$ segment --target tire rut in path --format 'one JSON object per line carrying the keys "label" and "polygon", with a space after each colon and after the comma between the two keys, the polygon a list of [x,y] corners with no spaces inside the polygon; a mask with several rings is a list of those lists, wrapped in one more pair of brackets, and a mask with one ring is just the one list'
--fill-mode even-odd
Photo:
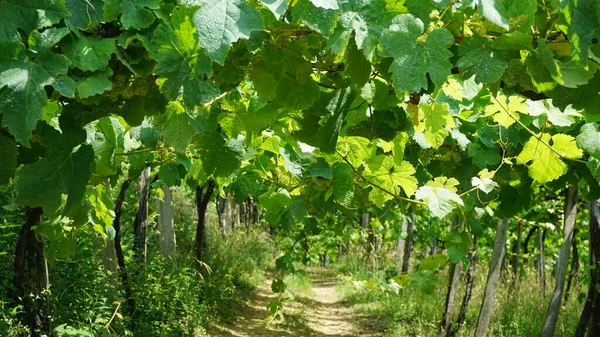
{"label": "tire rut in path", "polygon": [[234,324],[219,324],[209,332],[208,337],[261,337],[265,336],[278,337],[286,337],[290,336],[307,337],[327,336],[332,337],[360,337],[368,335],[358,331],[353,322],[356,321],[353,311],[344,304],[336,290],[336,277],[334,272],[325,268],[308,268],[306,271],[312,282],[312,291],[307,294],[298,294],[295,301],[287,301],[284,305],[284,315],[287,319],[283,322],[274,324],[268,329],[264,323],[269,314],[266,308],[267,303],[277,296],[270,291],[271,280],[266,280],[248,300],[246,304],[238,311]]}

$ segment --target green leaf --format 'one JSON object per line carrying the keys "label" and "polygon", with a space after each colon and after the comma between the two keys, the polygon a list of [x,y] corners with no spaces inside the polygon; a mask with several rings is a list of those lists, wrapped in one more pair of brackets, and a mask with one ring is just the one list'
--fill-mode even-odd
{"label": "green leaf", "polygon": [[535,101],[527,100],[526,102],[528,109],[528,114],[532,116],[538,116],[544,114],[547,116],[547,120],[551,122],[554,126],[570,126],[576,121],[576,117],[580,114],[575,110],[570,107],[570,106],[564,109],[564,111],[554,106],[552,102],[552,98],[547,100],[541,100]]}
{"label": "green leaf", "polygon": [[450,131],[446,129],[446,126],[451,127],[455,126],[454,120],[450,115],[447,104],[434,103],[432,104],[421,104],[419,114],[419,123],[415,128],[415,133],[423,133],[426,142],[433,148],[438,148],[443,144],[445,139],[450,133]]}
{"label": "green leaf", "polygon": [[[560,156],[533,135],[525,145],[522,151],[517,157],[517,164],[526,164],[531,162],[528,167],[530,177],[541,184],[544,184],[559,178],[567,172],[568,167],[563,161]],[[559,134],[551,135],[543,133],[540,138],[548,144],[564,157],[572,159],[582,158],[583,152],[577,147],[575,139],[571,136],[564,134]]]}
{"label": "green leaf", "polygon": [[578,147],[584,150],[593,156],[600,159],[600,127],[595,123],[587,123],[581,127],[581,133],[577,136],[576,141]]}
{"label": "green leaf", "polygon": [[237,178],[234,182],[232,186],[235,198],[237,203],[241,203],[246,200],[250,196],[256,196],[258,192],[262,190],[264,182],[260,175],[255,172],[245,172],[244,174]]}
{"label": "green leaf", "polygon": [[509,22],[506,17],[505,8],[501,1],[491,0],[478,0],[478,8],[481,14],[487,19],[493,23],[506,30],[509,30]]}
{"label": "green leaf", "polygon": [[332,180],[332,188],[333,196],[335,200],[342,205],[349,207],[351,203],[354,196],[354,180],[353,171],[351,167],[345,163],[339,162],[334,164],[332,172],[333,177]]}
{"label": "green leaf", "polygon": [[98,39],[95,37],[84,37],[84,36],[76,39],[72,44],[65,47],[64,53],[71,61],[73,66],[85,71],[94,71],[101,70],[108,66],[108,63],[116,49],[115,38],[106,38]]}
{"label": "green leaf", "polygon": [[486,147],[478,142],[474,142],[476,143],[471,143],[468,147],[468,156],[473,158],[473,163],[478,167],[482,169],[492,166],[496,166],[500,163],[501,159],[500,153],[498,149]]}
{"label": "green leaf", "polygon": [[66,7],[71,15],[65,18],[65,22],[71,31],[72,31],[79,36],[80,32],[77,30],[87,30],[94,25],[98,25],[102,22],[104,22],[103,7],[103,0],[90,0],[88,1],[66,1]]}
{"label": "green leaf", "polygon": [[492,43],[478,36],[473,37],[463,40],[459,47],[459,52],[460,58],[457,64],[465,78],[475,75],[476,81],[480,83],[490,83],[495,82],[500,79],[505,70],[509,65],[501,56],[499,52],[491,47]]}
{"label": "green leaf", "polygon": [[326,110],[330,113],[326,123],[319,131],[319,136],[320,142],[319,147],[323,153],[332,153],[335,151],[339,133],[341,129],[350,107],[357,95],[349,87],[344,89],[340,89],[335,92],[333,98],[327,103]]}
{"label": "green leaf", "polygon": [[78,83],[77,82],[76,91],[79,97],[84,98],[104,93],[106,91],[111,90],[112,86],[111,78],[113,74],[111,67],[104,70],[96,72],[85,78]]}
{"label": "green leaf", "polygon": [[568,24],[568,35],[572,48],[572,59],[583,64],[587,64],[589,51],[589,47],[592,45],[592,41],[597,31],[598,23],[598,10],[593,8],[595,4],[597,8],[597,2],[593,0],[572,0],[568,2],[568,7],[562,12]]}
{"label": "green leaf", "polygon": [[16,143],[10,138],[0,133],[0,158],[3,158],[0,162],[0,185],[7,185],[12,177],[14,176],[17,165],[17,159],[18,149]]}
{"label": "green leaf", "polygon": [[195,28],[191,21],[190,16],[191,11],[179,8],[174,11],[170,24],[160,24],[154,32],[152,42],[155,53],[154,58],[158,62],[153,72],[159,75],[160,89],[168,99],[175,100],[183,96],[184,104],[190,109],[207,102],[219,95],[219,90],[215,84],[205,79],[212,74],[212,67],[210,57],[199,47]]}
{"label": "green leaf", "polygon": [[291,198],[288,192],[283,189],[275,190],[272,188],[266,192],[258,197],[259,203],[266,209],[265,220],[270,224],[277,224],[282,214],[285,210],[287,206],[291,205]]}
{"label": "green leaf", "polygon": [[469,264],[468,255],[470,249],[472,244],[471,235],[465,231],[460,233],[456,232],[449,233],[446,239],[448,250],[448,256],[450,260],[455,263],[460,263]]}
{"label": "green leaf", "polygon": [[130,28],[141,29],[149,27],[154,22],[155,18],[152,10],[160,9],[160,4],[159,0],[106,0],[103,8],[104,10],[104,18],[108,21],[116,20],[119,15],[121,15],[120,20],[124,28],[128,29]]}
{"label": "green leaf", "polygon": [[365,56],[361,51],[357,49],[356,45],[353,40],[349,47],[346,51],[344,62],[344,71],[347,76],[351,79],[352,84],[359,88],[363,87],[369,80],[371,73],[371,64]]}
{"label": "green leaf", "polygon": [[271,290],[275,293],[284,293],[287,287],[283,280],[277,278],[272,280]]}
{"label": "green leaf", "polygon": [[510,126],[520,119],[520,113],[527,114],[528,110],[524,98],[517,96],[512,96],[508,97],[498,92],[498,96],[490,98],[491,104],[485,107],[485,116],[493,116],[493,120],[506,128]]}
{"label": "green leaf", "polygon": [[423,88],[427,88],[427,73],[433,84],[438,86],[445,82],[453,65],[448,61],[453,54],[446,48],[454,42],[453,35],[447,30],[443,28],[434,30],[425,35],[423,22],[409,14],[404,14],[394,18],[393,23],[388,29],[384,30],[380,40],[383,56],[395,58],[390,67],[394,86],[397,91],[419,92]]}
{"label": "green leaf", "polygon": [[305,175],[307,177],[321,177],[327,179],[328,179],[332,178],[332,171],[328,163],[323,158],[319,157],[316,162],[312,163],[308,168]]}
{"label": "green leaf", "polygon": [[260,2],[266,6],[273,14],[276,18],[278,21],[281,17],[286,11],[288,7],[288,1],[286,0],[260,0]]}
{"label": "green leaf", "polygon": [[276,102],[288,107],[289,109],[302,110],[310,108],[319,97],[320,91],[318,84],[311,78],[307,76],[301,79],[295,79],[289,76],[282,77],[277,86],[277,91]]}
{"label": "green leaf", "polygon": [[116,131],[110,117],[105,117],[97,121],[94,139],[91,143],[94,150],[95,158],[95,174],[101,176],[109,176],[116,173],[116,163],[115,152],[118,147]]}
{"label": "green leaf", "polygon": [[252,7],[248,6],[244,0],[210,0],[193,15],[193,20],[200,45],[207,50],[207,52],[211,59],[222,65],[223,65],[227,51],[233,43],[242,38],[247,39],[252,31],[263,29],[263,21],[258,11]]}
{"label": "green leaf", "polygon": [[447,263],[449,259],[447,255],[442,253],[443,254],[438,254],[432,255],[423,260],[419,265],[419,270],[437,271],[441,268]]}
{"label": "green leaf", "polygon": [[197,133],[196,131],[190,122],[190,118],[183,108],[177,102],[172,102],[167,111],[166,119],[162,123],[161,133],[167,143],[177,151],[185,153],[187,147],[190,143],[192,139]]}
{"label": "green leaf", "polygon": [[335,28],[338,20],[338,14],[336,10],[322,8],[315,6],[311,0],[298,0],[293,9],[292,14],[295,21],[299,21],[301,22],[310,28],[318,32],[325,37],[329,37]]}
{"label": "green leaf", "polygon": [[340,8],[339,7],[337,0],[310,0],[311,2],[314,6],[326,9],[336,10]]}
{"label": "green leaf", "polygon": [[[38,43],[37,50],[41,53],[35,63],[30,61],[26,54],[24,45],[19,42],[5,41],[0,40],[0,112],[2,116],[2,125],[10,131],[18,142],[28,145],[32,130],[36,128],[37,123],[42,117],[42,109],[47,103],[47,96],[44,86],[51,85],[64,94],[72,94],[72,88],[73,82],[65,76],[68,70],[68,59],[50,51],[50,46]],[[35,34],[32,41],[38,41],[44,36]]]}
{"label": "green leaf", "polygon": [[0,3],[0,40],[11,40],[16,41],[20,40],[18,29],[22,29],[27,36],[34,30],[51,26],[57,23],[62,19],[70,15],[65,6],[65,1],[55,0],[5,0]]}
{"label": "green leaf", "polygon": [[490,178],[486,177],[472,177],[471,182],[472,186],[477,188],[487,194],[494,190],[494,189],[499,187],[497,183]]}
{"label": "green leaf", "polygon": [[64,213],[69,213],[84,200],[85,189],[91,174],[91,166],[94,160],[94,151],[90,145],[81,145],[86,139],[86,134],[84,130],[76,128],[61,120],[62,133],[48,126],[43,126],[42,135],[40,141],[46,148],[46,156],[34,163],[25,165],[17,172],[16,185],[17,196],[15,202],[20,205],[34,207],[42,207],[45,214],[50,215],[57,211],[61,205],[63,193],[68,195]]}
{"label": "green leaf", "polygon": [[213,174],[218,177],[228,178],[241,167],[241,156],[238,148],[230,143],[227,142],[219,132],[211,132],[213,133],[204,134],[199,137],[197,144],[197,151],[200,155],[205,172],[209,175]]}
{"label": "green leaf", "polygon": [[365,160],[369,157],[369,148],[370,142],[367,138],[350,136],[351,137],[343,137],[338,140],[337,149],[342,156],[346,157],[350,164],[356,168],[360,167]]}
{"label": "green leaf", "polygon": [[415,192],[415,199],[424,201],[427,205],[432,215],[438,218],[443,218],[449,214],[458,206],[465,206],[459,195],[445,188],[429,186],[422,186]]}
{"label": "green leaf", "polygon": [[[390,156],[379,155],[369,160],[365,166],[364,175],[367,180],[396,195],[400,195],[401,189],[410,197],[415,193],[418,185],[417,179],[414,177],[415,171],[414,167],[408,162],[404,161],[399,165],[395,165],[393,160]],[[378,189],[374,188],[370,193],[369,197],[379,208],[387,201],[393,199],[393,196]]]}

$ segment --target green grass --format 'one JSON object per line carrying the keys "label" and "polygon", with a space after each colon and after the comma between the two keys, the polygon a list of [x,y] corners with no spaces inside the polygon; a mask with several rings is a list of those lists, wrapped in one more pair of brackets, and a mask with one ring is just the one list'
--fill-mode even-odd
{"label": "green grass", "polygon": [[[438,326],[444,309],[447,287],[447,277],[444,272],[439,276],[432,293],[424,293],[418,289],[408,288],[401,290],[399,294],[388,291],[381,290],[380,284],[386,280],[383,268],[367,270],[358,258],[348,258],[336,266],[337,270],[345,274],[345,281],[340,284],[338,289],[347,303],[361,316],[361,323],[366,331],[375,331],[376,335],[384,337],[437,336]],[[512,281],[508,276],[502,278],[496,297],[495,310],[487,337],[528,337],[538,335],[541,327],[554,285],[548,283],[544,297],[534,276],[524,277],[517,288],[512,291]],[[455,336],[473,336],[484,290],[487,270],[479,264],[465,323]],[[583,305],[577,300],[577,296],[584,290],[576,287],[572,292],[571,298],[562,310],[557,323],[555,337],[572,337]],[[456,320],[464,292],[464,279],[463,277],[455,315]],[[358,281],[370,281],[366,287]]]}

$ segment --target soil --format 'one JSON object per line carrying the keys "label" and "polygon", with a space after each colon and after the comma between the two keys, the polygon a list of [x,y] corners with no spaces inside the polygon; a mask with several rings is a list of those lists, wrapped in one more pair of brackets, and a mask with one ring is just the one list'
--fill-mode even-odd
{"label": "soil", "polygon": [[248,300],[238,312],[233,324],[219,324],[209,331],[208,337],[261,337],[265,336],[278,337],[312,337],[320,336],[343,337],[364,337],[369,335],[358,329],[353,311],[342,301],[336,289],[337,278],[335,273],[325,268],[308,268],[307,273],[311,280],[312,290],[306,293],[296,294],[295,301],[286,301],[284,305],[284,320],[267,325],[266,319],[270,314],[266,307],[269,302],[277,297],[270,289],[271,279],[267,279]]}

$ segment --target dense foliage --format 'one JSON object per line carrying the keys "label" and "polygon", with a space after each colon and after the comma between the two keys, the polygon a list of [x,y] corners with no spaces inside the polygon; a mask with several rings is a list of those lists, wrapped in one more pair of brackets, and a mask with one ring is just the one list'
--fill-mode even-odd
{"label": "dense foliage", "polygon": [[[220,196],[232,195],[238,204],[250,199],[264,209],[264,221],[288,242],[276,264],[279,269],[293,271],[292,258],[311,259],[309,245],[315,243],[323,251],[331,250],[352,235],[360,214],[371,213],[383,223],[417,212],[433,224],[416,228],[416,235],[447,231],[447,218],[457,222],[445,239],[449,262],[467,264],[473,238],[484,237],[484,229],[496,220],[526,215],[547,200],[573,201],[563,194],[567,186],[577,186],[584,201],[600,199],[600,112],[599,31],[600,3],[590,0],[290,0],[81,0],[0,0],[0,184],[14,184],[14,195],[4,208],[15,213],[27,209],[26,227],[45,241],[44,256],[53,262],[81,253],[76,240],[90,227],[99,239],[114,240],[115,199],[122,181],[136,180],[151,168],[150,178],[170,187],[185,185],[210,197],[213,187]],[[283,293],[286,286],[278,279],[272,290]],[[437,267],[445,265],[439,256],[431,262]],[[305,257],[295,250],[304,243]]]}

